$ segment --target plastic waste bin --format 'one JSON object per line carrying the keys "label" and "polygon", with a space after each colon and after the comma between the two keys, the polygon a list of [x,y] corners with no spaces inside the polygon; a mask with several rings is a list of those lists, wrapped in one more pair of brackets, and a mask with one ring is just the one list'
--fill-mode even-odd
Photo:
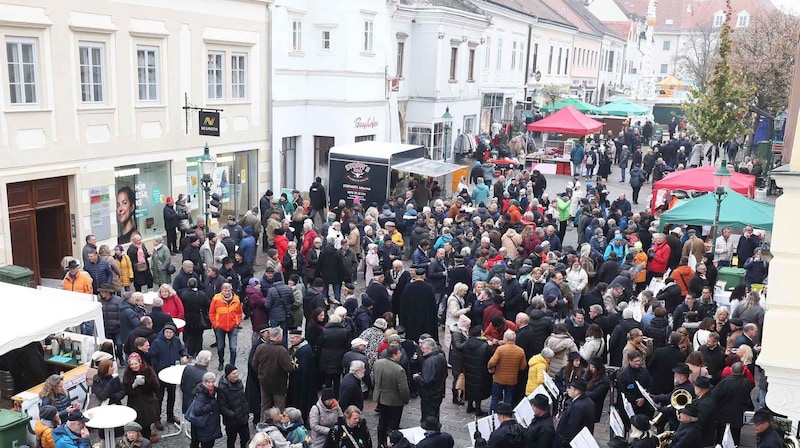
{"label": "plastic waste bin", "polygon": [[726,281],[725,290],[726,291],[734,290],[733,289],[740,284],[744,283],[744,279],[746,271],[744,269],[736,267],[723,267],[718,269],[718,281]]}
{"label": "plastic waste bin", "polygon": [[12,265],[0,267],[0,282],[8,283],[26,287],[30,285],[30,279],[34,272],[30,269],[25,267]]}
{"label": "plastic waste bin", "polygon": [[28,414],[2,409],[0,412],[0,446],[5,447],[19,447],[27,444],[27,425],[31,418]]}

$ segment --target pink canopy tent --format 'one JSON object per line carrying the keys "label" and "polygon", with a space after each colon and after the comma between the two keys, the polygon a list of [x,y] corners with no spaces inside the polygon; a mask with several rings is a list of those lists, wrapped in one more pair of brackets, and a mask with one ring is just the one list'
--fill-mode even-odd
{"label": "pink canopy tent", "polygon": [[602,130],[603,126],[602,122],[595,120],[585,115],[572,106],[566,106],[557,112],[543,119],[533,123],[528,124],[527,129],[533,132],[538,132],[559,133],[573,135],[587,135]]}
{"label": "pink canopy tent", "polygon": [[[651,206],[654,210],[657,199],[668,192],[679,190],[690,191],[690,190],[711,192],[715,190],[715,183],[713,174],[718,167],[712,166],[701,167],[672,172],[661,180],[654,183],[652,190],[653,192]],[[751,199],[754,197],[755,189],[755,176],[751,175],[738,173],[731,170],[731,176],[729,188]]]}

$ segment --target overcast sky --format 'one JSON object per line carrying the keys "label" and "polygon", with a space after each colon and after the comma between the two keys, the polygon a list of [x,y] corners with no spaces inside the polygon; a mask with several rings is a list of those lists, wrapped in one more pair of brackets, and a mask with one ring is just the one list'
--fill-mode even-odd
{"label": "overcast sky", "polygon": [[780,8],[787,10],[797,15],[800,15],[800,0],[772,0],[773,4]]}

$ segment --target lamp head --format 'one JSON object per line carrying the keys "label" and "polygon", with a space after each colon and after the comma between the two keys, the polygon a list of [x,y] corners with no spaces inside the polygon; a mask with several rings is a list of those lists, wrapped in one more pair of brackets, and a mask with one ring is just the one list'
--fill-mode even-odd
{"label": "lamp head", "polygon": [[727,161],[723,158],[720,165],[713,174],[715,189],[715,194],[721,189],[724,194],[724,189],[729,186],[732,175],[727,165]]}

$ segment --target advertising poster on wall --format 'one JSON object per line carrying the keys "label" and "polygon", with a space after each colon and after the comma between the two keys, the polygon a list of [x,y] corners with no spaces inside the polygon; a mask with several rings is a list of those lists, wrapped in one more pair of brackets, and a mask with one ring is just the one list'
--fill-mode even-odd
{"label": "advertising poster on wall", "polygon": [[230,166],[218,166],[215,171],[213,177],[213,181],[217,188],[216,193],[220,195],[221,199],[220,203],[225,203],[229,202],[231,198],[230,183]]}
{"label": "advertising poster on wall", "polygon": [[90,201],[91,230],[98,240],[104,240],[111,237],[111,212],[112,208],[111,201],[111,192],[112,186],[106,186],[102,187],[89,189]]}
{"label": "advertising poster on wall", "polygon": [[116,211],[116,218],[118,229],[118,244],[125,244],[130,242],[131,237],[138,234],[144,237],[157,235],[164,232],[163,207],[171,189],[169,161],[131,166],[120,167],[115,170]]}
{"label": "advertising poster on wall", "polygon": [[356,161],[349,161],[330,159],[330,182],[329,195],[332,203],[336,203],[340,199],[345,199],[350,206],[356,197],[359,201],[367,207],[373,202],[380,204],[384,202],[388,193],[387,188],[388,166],[375,163]]}

